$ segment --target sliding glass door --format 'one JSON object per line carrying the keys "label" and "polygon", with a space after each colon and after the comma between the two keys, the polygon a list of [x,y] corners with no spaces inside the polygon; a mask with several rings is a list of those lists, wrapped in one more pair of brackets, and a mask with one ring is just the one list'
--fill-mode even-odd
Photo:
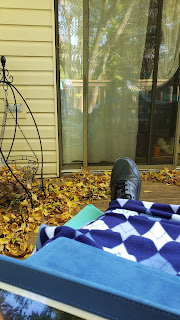
{"label": "sliding glass door", "polygon": [[[179,60],[180,40],[179,36],[180,28],[180,1],[173,1],[166,0],[162,1],[151,1],[150,5],[146,41],[142,65],[141,83],[143,87],[139,95],[139,126],[137,139],[136,158],[136,162],[141,164],[174,164],[175,154],[176,150],[175,145],[178,138],[177,128],[179,91],[180,77]],[[152,89],[148,88],[147,84],[152,82]]]}
{"label": "sliding glass door", "polygon": [[118,157],[130,157],[140,165],[156,165],[173,164],[178,151],[179,134],[177,128],[179,89],[179,53],[180,43],[179,27],[180,23],[179,0],[83,0],[76,1],[70,0],[58,0],[58,6],[60,61],[61,120],[62,126],[62,167],[81,167],[82,165],[97,168],[110,167]]}
{"label": "sliding glass door", "polygon": [[61,119],[58,120],[62,122],[62,158],[63,164],[76,164],[81,167],[83,160],[83,0],[74,1],[70,0],[60,0],[58,3],[59,38],[60,66],[60,81],[61,103]]}

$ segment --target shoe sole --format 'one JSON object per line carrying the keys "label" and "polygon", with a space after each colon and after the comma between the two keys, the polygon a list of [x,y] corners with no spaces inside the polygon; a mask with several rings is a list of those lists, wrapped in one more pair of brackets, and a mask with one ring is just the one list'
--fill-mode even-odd
{"label": "shoe sole", "polygon": [[[134,161],[127,157],[123,157],[125,158],[121,158],[117,159],[113,167],[111,177],[111,181],[110,186],[112,191],[112,186],[114,182],[115,181],[116,181],[119,176],[121,176],[122,173],[126,167],[126,162],[127,160],[131,167],[133,172],[134,172],[134,168],[137,171],[136,176],[138,180],[138,183],[139,187],[137,193],[137,199],[138,201],[140,197],[141,185],[141,176],[138,168]],[[122,164],[122,160],[126,160],[124,167]],[[119,166],[119,160],[121,160],[121,166]],[[114,173],[114,177],[112,180],[113,172]]]}

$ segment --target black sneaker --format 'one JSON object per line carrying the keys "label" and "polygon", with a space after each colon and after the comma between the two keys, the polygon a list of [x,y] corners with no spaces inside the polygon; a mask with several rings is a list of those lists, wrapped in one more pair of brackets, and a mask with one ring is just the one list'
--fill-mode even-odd
{"label": "black sneaker", "polygon": [[126,157],[127,158],[121,158],[117,160],[116,161],[113,167],[111,175],[111,185],[110,183],[111,191],[111,201],[120,198],[136,200],[139,200],[141,187],[141,176],[137,166],[134,162],[134,161]]}

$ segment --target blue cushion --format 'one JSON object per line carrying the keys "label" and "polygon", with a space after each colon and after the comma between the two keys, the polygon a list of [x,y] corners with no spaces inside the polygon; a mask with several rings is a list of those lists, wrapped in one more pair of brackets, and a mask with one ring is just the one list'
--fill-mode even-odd
{"label": "blue cushion", "polygon": [[96,314],[109,319],[136,320],[142,319],[151,320],[167,320],[180,319],[180,278],[158,270],[112,255],[112,254],[70,239],[64,238],[58,238],[24,261],[22,261],[4,256],[0,256],[0,281],[3,281],[68,304]]}

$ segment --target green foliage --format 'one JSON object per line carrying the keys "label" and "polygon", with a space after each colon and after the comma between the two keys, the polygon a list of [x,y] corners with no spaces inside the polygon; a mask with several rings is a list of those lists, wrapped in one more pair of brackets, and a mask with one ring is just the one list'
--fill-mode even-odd
{"label": "green foliage", "polygon": [[[143,30],[141,20],[142,16],[148,15],[147,8],[144,4],[144,1],[137,1],[116,0],[112,1],[104,0],[99,1],[91,0],[89,3],[89,74],[90,78],[95,80],[99,78],[106,80],[110,80],[115,78],[120,79],[124,78],[124,73],[127,73],[127,68],[130,73],[134,74],[137,72],[133,68],[133,61],[137,60],[138,51],[137,49],[138,43],[141,39]],[[67,4],[60,0],[59,5],[60,42],[61,46],[61,74],[70,79],[82,79],[83,61],[83,1],[75,2],[71,0]],[[126,60],[121,58],[126,57]]]}

